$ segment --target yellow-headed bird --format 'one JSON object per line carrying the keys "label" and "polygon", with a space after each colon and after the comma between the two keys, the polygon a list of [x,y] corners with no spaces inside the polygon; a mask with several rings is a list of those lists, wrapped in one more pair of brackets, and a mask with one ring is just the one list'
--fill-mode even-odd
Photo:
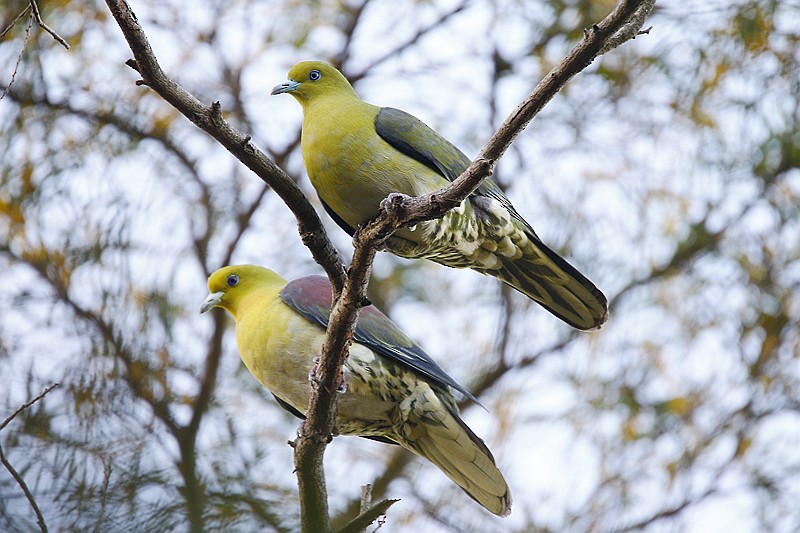
{"label": "yellow-headed bird", "polygon": [[[339,433],[361,436],[399,445],[431,461],[470,496],[492,513],[503,516],[510,512],[511,498],[509,489],[488,448],[461,419],[450,387],[476,401],[473,396],[447,374],[411,339],[373,305],[360,310],[349,357],[344,364],[344,393],[339,397],[336,424]],[[253,376],[271,392],[282,406],[303,419],[310,395],[309,373],[322,349],[331,307],[331,289],[326,277],[312,276],[289,282],[270,270],[252,265],[227,266],[213,273],[208,280],[209,295],[200,308],[202,313],[216,306],[226,309],[235,318],[237,343],[242,360]]]}
{"label": "yellow-headed bird", "polygon": [[[468,167],[471,160],[452,144],[410,114],[391,108],[381,108],[362,101],[344,76],[332,66],[321,62],[300,62],[289,71],[289,81],[273,88],[272,94],[289,93],[303,106],[302,154],[309,177],[326,210],[338,224],[352,235],[356,229],[379,214],[382,201],[393,193],[417,196],[433,192],[446,186]],[[458,207],[441,218],[397,231],[385,246],[390,251],[405,258],[425,258],[450,267],[467,267],[496,277],[536,301],[565,322],[580,330],[597,329],[606,321],[608,314],[607,300],[594,284],[540,240],[532,228],[517,212],[498,186],[487,178],[479,188]]]}

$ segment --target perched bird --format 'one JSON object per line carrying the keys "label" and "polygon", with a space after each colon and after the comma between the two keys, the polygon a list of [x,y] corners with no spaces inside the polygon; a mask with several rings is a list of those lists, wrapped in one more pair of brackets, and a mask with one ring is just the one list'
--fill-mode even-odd
{"label": "perched bird", "polygon": [[[288,73],[289,81],[272,88],[272,94],[289,93],[303,106],[302,153],[307,173],[327,212],[344,229],[353,235],[356,229],[379,214],[383,200],[395,193],[416,196],[431,193],[446,186],[469,166],[471,160],[448,141],[410,114],[393,108],[381,108],[362,101],[344,76],[334,67],[322,62],[308,61],[296,64]],[[385,245],[388,250],[404,258],[425,258],[450,267],[467,267],[496,277],[526,295],[575,328],[586,330],[599,328],[608,317],[607,300],[594,284],[540,240],[532,228],[517,212],[498,186],[487,178],[479,188],[458,207],[441,218],[397,231]]]}
{"label": "perched bird", "polygon": [[[488,448],[461,419],[450,387],[476,401],[474,397],[447,374],[412,340],[387,317],[372,305],[360,311],[349,356],[344,365],[345,382],[338,403],[336,426],[340,434],[361,436],[399,445],[431,461],[470,496],[492,513],[503,516],[510,513],[511,498],[509,489]],[[271,270],[253,265],[226,266],[213,273],[208,280],[209,295],[201,306],[201,313],[217,306],[226,309],[235,318],[237,343],[241,358],[252,375],[271,392],[282,406],[303,419],[310,395],[309,373],[322,349],[331,307],[331,288],[326,278],[314,276],[288,282]]]}

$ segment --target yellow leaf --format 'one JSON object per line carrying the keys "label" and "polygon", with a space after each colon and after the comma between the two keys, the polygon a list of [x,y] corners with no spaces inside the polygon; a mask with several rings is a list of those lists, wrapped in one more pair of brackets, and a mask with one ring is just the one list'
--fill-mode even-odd
{"label": "yellow leaf", "polygon": [[734,456],[737,458],[741,458],[748,450],[752,444],[752,439],[745,437],[740,437],[738,441],[736,450]]}
{"label": "yellow leaf", "polygon": [[675,414],[679,416],[684,416],[692,411],[693,407],[693,402],[686,397],[676,397],[667,401],[665,405],[667,411],[671,413]]}
{"label": "yellow leaf", "polygon": [[635,428],[635,424],[633,419],[629,419],[625,421],[622,427],[622,436],[624,440],[628,441],[632,441],[637,440],[640,436],[638,432]]}

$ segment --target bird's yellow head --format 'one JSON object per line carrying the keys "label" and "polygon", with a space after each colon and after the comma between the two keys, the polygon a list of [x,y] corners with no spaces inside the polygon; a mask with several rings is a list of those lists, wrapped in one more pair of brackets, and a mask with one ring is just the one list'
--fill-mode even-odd
{"label": "bird's yellow head", "polygon": [[271,92],[272,95],[287,93],[292,95],[304,106],[311,101],[321,96],[344,95],[357,96],[349,81],[335,68],[327,63],[316,61],[304,61],[295,65],[288,73],[288,81],[274,87]]}
{"label": "bird's yellow head", "polygon": [[239,304],[244,296],[251,294],[258,289],[285,285],[286,281],[273,271],[256,265],[236,265],[224,267],[212,273],[208,280],[209,294],[200,307],[200,312],[203,313],[214,307],[220,307],[227,310],[235,317]]}

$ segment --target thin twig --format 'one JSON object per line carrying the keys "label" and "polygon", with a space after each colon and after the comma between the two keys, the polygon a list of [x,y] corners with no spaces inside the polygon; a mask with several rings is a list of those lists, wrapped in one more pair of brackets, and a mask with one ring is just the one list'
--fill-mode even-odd
{"label": "thin twig", "polygon": [[22,49],[17,57],[14,69],[12,73],[11,78],[2,95],[0,95],[0,101],[9,93],[13,84],[23,55],[25,50],[26,45],[30,38],[30,32],[32,25],[33,17],[31,16],[26,27],[24,40],[23,42]]}
{"label": "thin twig", "polygon": [[387,510],[395,503],[400,500],[395,499],[385,499],[360,514],[342,528],[336,531],[336,533],[359,533],[365,530],[365,528],[386,514]]}
{"label": "thin twig", "polygon": [[37,523],[39,526],[42,533],[47,533],[48,530],[43,516],[39,507],[21,475],[17,472],[7,459],[4,453],[2,445],[0,443],[0,461],[9,472],[21,488],[25,496],[29,502],[37,518]]}
{"label": "thin twig", "polygon": [[17,16],[0,34],[0,42],[6,35],[23,17],[27,15],[31,8],[30,4],[24,8]]}
{"label": "thin twig", "polygon": [[366,303],[366,287],[376,250],[396,229],[439,217],[458,205],[477,188],[516,137],[553,96],[575,75],[591,63],[608,41],[624,27],[632,27],[631,22],[638,9],[652,0],[622,0],[607,17],[587,31],[581,43],[547,75],[507,119],[464,173],[448,187],[432,194],[416,198],[395,195],[388,203],[386,211],[359,231],[350,268],[345,277],[341,261],[322,228],[316,213],[291,179],[242,135],[223,120],[219,104],[207,107],[167,77],[161,69],[138,21],[128,5],[122,0],[105,0],[137,59],[127,63],[142,75],[140,84],[149,86],[201,128],[212,135],[235,156],[274,188],[295,214],[303,241],[331,278],[335,299],[309,404],[308,415],[295,442],[295,460],[301,503],[301,525],[304,531],[330,531],[330,523],[322,461],[325,448],[333,433],[336,409],[336,390],[341,378],[341,370],[352,336],[358,310]]}
{"label": "thin twig", "polygon": [[45,389],[37,396],[33,399],[28,402],[23,404],[4,420],[0,425],[0,431],[9,423],[19,414],[30,407],[54,389],[60,386],[60,383],[56,382],[51,385]]}
{"label": "thin twig", "polygon": [[309,249],[316,262],[324,268],[337,296],[344,283],[345,274],[344,265],[336,249],[328,237],[316,212],[294,181],[278,166],[250,142],[250,138],[234,128],[222,117],[221,107],[217,101],[210,106],[204,104],[168,77],[161,68],[145,34],[138,20],[129,5],[123,0],[106,0],[107,5],[118,24],[135,58],[126,62],[142,76],[142,80],[137,83],[151,88],[192,122],[215,139],[266,183],[270,185],[292,211],[297,220],[299,232],[304,243]]}
{"label": "thin twig", "polygon": [[61,44],[67,49],[71,49],[70,48],[69,44],[59,35],[44,22],[41,16],[36,0],[30,0],[30,5],[33,11],[34,16],[36,21],[39,26],[47,32],[57,41]]}
{"label": "thin twig", "polygon": [[[42,533],[47,533],[48,530],[42,513],[33,495],[22,477],[11,464],[8,460],[0,442],[0,461],[12,476],[20,487],[31,506],[36,516],[38,524]],[[55,388],[59,387],[60,383],[56,382],[45,389],[40,394],[30,401],[22,405],[4,420],[0,427],[0,431],[7,425],[19,414],[30,407]]]}
{"label": "thin twig", "polygon": [[96,523],[93,529],[93,533],[98,533],[102,532],[107,508],[109,487],[112,470],[111,461],[104,456],[100,456],[103,464],[103,481],[101,491],[100,506],[99,515]]}
{"label": "thin twig", "polygon": [[368,510],[371,504],[372,500],[372,484],[365,484],[361,486],[360,505],[360,509],[359,513],[363,513]]}

